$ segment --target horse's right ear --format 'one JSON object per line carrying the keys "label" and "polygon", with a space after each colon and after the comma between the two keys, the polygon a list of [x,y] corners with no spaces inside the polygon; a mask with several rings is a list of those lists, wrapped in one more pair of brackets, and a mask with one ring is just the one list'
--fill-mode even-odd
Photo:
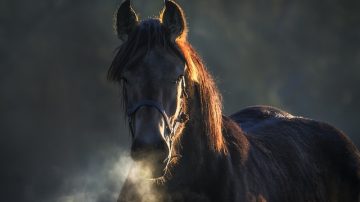
{"label": "horse's right ear", "polygon": [[130,2],[130,0],[125,0],[118,9],[115,15],[116,17],[115,28],[117,32],[119,38],[124,41],[126,40],[128,36],[138,25],[139,24],[138,17],[135,12],[132,8]]}

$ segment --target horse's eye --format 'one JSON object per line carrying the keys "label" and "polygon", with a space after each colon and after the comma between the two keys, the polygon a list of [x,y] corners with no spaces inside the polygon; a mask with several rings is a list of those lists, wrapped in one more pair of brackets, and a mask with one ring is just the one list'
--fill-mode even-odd
{"label": "horse's eye", "polygon": [[120,77],[120,80],[124,82],[124,83],[128,83],[128,80],[124,77]]}
{"label": "horse's eye", "polygon": [[178,79],[174,79],[170,81],[174,84],[178,84],[180,80]]}

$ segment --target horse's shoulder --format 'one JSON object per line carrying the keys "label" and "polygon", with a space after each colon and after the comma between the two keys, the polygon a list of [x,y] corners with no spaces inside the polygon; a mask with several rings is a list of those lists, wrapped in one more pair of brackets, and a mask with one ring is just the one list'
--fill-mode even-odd
{"label": "horse's shoulder", "polygon": [[251,106],[243,109],[231,115],[230,118],[234,121],[241,126],[242,129],[246,131],[255,126],[266,121],[275,121],[279,119],[289,119],[294,118],[294,116],[287,112],[277,108],[269,106],[257,105],[259,106]]}

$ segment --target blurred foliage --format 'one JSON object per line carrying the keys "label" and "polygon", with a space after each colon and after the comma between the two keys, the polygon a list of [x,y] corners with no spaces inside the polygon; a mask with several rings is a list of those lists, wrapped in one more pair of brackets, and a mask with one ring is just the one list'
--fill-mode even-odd
{"label": "blurred foliage", "polygon": [[[120,44],[112,30],[112,15],[119,2],[113,1],[55,0],[21,1],[2,0],[0,4],[0,102],[1,154],[4,186],[5,198],[12,196],[13,201],[45,201],[58,193],[64,180],[89,168],[89,163],[95,160],[101,165],[110,153],[128,145],[129,139],[120,107],[119,89],[105,80],[107,69],[114,55],[114,51]],[[199,52],[217,80],[224,99],[224,110],[228,115],[249,105],[263,104],[276,106],[295,114],[328,122],[345,131],[356,144],[360,146],[360,132],[358,115],[360,111],[360,1],[320,0],[274,0],[270,1],[250,0],[200,0],[192,1],[178,0],[186,12],[190,30],[189,39]],[[162,2],[134,0],[134,6],[143,18],[157,15],[162,7]]]}

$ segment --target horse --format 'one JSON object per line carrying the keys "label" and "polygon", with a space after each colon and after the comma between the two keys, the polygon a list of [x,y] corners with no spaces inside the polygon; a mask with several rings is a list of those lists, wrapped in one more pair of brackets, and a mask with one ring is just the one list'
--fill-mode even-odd
{"label": "horse", "polygon": [[121,189],[118,202],[157,201],[268,202],[359,202],[360,184],[360,154],[357,148],[343,132],[326,123],[292,115],[279,109],[268,106],[254,106],[246,108],[230,116],[223,115],[221,97],[214,81],[199,55],[187,40],[188,30],[184,12],[176,2],[168,0],[164,2],[164,7],[159,17],[140,21],[129,0],[125,0],[120,6],[114,16],[117,35],[122,41],[108,72],[108,79],[120,85],[125,116],[129,119],[129,127],[132,140],[130,154],[135,163]]}

